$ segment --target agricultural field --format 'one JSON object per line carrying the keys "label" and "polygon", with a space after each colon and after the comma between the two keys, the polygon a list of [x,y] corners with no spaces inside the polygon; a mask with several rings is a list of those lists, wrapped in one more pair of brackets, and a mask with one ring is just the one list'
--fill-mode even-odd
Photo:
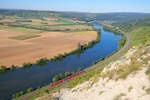
{"label": "agricultural field", "polygon": [[0,52],[4,52],[0,54],[0,65],[3,65],[8,67],[12,65],[15,65],[20,66],[25,62],[29,62],[33,63],[37,60],[44,57],[49,58],[50,58],[57,55],[61,53],[62,54],[65,52],[69,52],[77,48],[78,43],[85,44],[91,41],[91,40],[95,40],[97,36],[97,32],[92,30],[94,29],[90,26],[85,25],[84,26],[83,21],[81,25],[80,22],[69,19],[59,18],[53,18],[33,19],[27,19],[19,17],[11,16],[5,16],[4,19],[1,15],[0,20]]}
{"label": "agricultural field", "polygon": [[0,20],[0,25],[15,27],[19,27],[33,29],[47,31],[53,31],[66,32],[70,31],[68,32],[81,31],[91,30],[93,29],[89,26],[84,24],[85,23],[81,21],[71,20],[73,19],[57,18],[49,18],[33,19],[29,19],[18,17],[13,17],[15,16],[11,17],[9,16],[2,17],[1,15]]}

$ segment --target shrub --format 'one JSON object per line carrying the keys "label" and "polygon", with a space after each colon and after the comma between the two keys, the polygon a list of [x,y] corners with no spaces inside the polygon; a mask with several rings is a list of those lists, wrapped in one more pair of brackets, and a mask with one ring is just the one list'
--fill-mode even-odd
{"label": "shrub", "polygon": [[65,78],[69,76],[70,74],[70,72],[65,72]]}
{"label": "shrub", "polygon": [[96,61],[93,63],[94,65],[98,63],[98,61]]}
{"label": "shrub", "polygon": [[57,82],[59,80],[59,76],[57,75],[53,78],[53,82]]}
{"label": "shrub", "polygon": [[19,93],[20,96],[24,94],[23,93],[25,92],[21,91]]}
{"label": "shrub", "polygon": [[36,65],[40,65],[39,66],[46,64],[47,60],[46,58],[41,58],[41,59],[36,61]]}
{"label": "shrub", "polygon": [[100,61],[102,61],[106,59],[102,56],[101,55]]}
{"label": "shrub", "polygon": [[23,66],[23,68],[29,68],[33,65],[30,63],[24,63]]}
{"label": "shrub", "polygon": [[79,67],[77,71],[78,72],[82,71],[81,70],[81,67]]}
{"label": "shrub", "polygon": [[10,69],[13,73],[14,72],[17,66],[13,65],[10,67]]}
{"label": "shrub", "polygon": [[27,93],[29,93],[33,91],[33,89],[32,88],[28,88],[27,91]]}
{"label": "shrub", "polygon": [[72,71],[74,72],[71,72],[71,76],[72,75],[76,72]]}
{"label": "shrub", "polygon": [[6,66],[1,66],[0,69],[0,73],[4,74],[8,71],[7,70]]}
{"label": "shrub", "polygon": [[150,75],[150,68],[148,68],[148,69],[145,73],[147,74],[145,75]]}
{"label": "shrub", "polygon": [[61,72],[59,75],[59,80],[63,79],[63,74]]}

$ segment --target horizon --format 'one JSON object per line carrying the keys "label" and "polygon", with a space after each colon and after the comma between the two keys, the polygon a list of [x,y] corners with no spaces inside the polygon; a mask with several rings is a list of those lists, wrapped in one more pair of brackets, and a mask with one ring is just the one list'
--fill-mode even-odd
{"label": "horizon", "polygon": [[68,12],[77,12],[94,13],[110,13],[114,12],[116,13],[120,12],[135,13],[150,13],[150,6],[149,8],[150,1],[146,0],[128,0],[124,1],[120,0],[111,0],[107,1],[103,0],[92,0],[94,1],[88,0],[75,0],[77,1],[71,0],[58,0],[52,1],[48,0],[44,0],[44,3],[43,0],[29,0],[31,1],[23,0],[5,0],[1,0],[0,3],[1,9],[14,9],[31,10],[49,11]]}
{"label": "horizon", "polygon": [[[43,11],[52,12],[50,11],[55,12],[64,12],[77,13],[91,13],[95,14],[93,13],[97,14],[96,13],[97,12],[84,12],[80,11],[82,12],[78,11],[63,11],[59,10],[61,11],[51,10],[43,10],[29,9],[22,9],[8,8],[0,8],[0,10],[21,10],[34,11]],[[130,13],[128,14],[132,13],[131,14],[135,13],[136,15],[136,13],[141,14],[139,13],[144,14],[150,14],[150,12],[103,12],[104,14],[111,13],[119,13],[117,14],[122,13]],[[101,13],[97,13],[98,14],[99,14]]]}

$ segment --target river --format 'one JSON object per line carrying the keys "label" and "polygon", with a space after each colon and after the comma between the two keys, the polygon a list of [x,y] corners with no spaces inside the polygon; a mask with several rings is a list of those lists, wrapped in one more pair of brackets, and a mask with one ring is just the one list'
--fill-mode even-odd
{"label": "river", "polygon": [[[28,69],[18,68],[13,72],[9,70],[5,75],[0,74],[0,100],[1,98],[10,99],[12,95],[13,94],[22,91],[24,91],[29,88],[35,88],[49,84],[52,80],[53,77],[57,74],[62,73],[75,71],[80,67],[83,69],[88,67],[92,65],[94,61],[98,61],[101,57],[101,56],[105,57],[111,54],[116,50],[118,49],[118,43],[122,37],[122,35],[120,35],[110,32],[103,30],[103,27],[98,25],[94,25],[95,28],[98,29],[100,28],[101,30],[101,38],[100,42],[93,46],[93,47],[86,50],[83,53],[79,54],[75,54],[67,56],[66,58],[61,61],[51,62],[46,62],[48,63],[42,66],[33,65],[32,67]],[[22,59],[24,58],[19,58]]]}

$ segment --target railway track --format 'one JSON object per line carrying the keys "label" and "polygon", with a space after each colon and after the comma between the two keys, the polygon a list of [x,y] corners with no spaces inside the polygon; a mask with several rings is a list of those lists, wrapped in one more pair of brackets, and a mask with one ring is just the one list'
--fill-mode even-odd
{"label": "railway track", "polygon": [[[117,52],[110,57],[106,59],[103,61],[101,61],[101,62],[86,70],[85,70],[83,74],[89,72],[93,70],[101,69],[103,67],[99,67],[111,61],[115,60],[115,58],[118,59],[121,57],[130,46],[132,42],[131,38],[129,34],[122,31],[117,27],[115,28],[120,31],[123,35],[127,37],[126,43],[125,44],[123,48],[122,48]],[[38,95],[38,93],[39,95],[41,91],[39,90],[37,91],[35,91],[30,94],[19,98],[18,100],[26,100],[33,97],[34,96]],[[54,87],[55,86],[57,86],[55,85],[53,86],[51,86],[45,89],[45,91],[46,91]],[[57,84],[58,85],[64,82],[59,82],[61,83]],[[64,87],[60,87],[63,88],[67,86],[62,86]],[[70,78],[70,80],[72,79],[74,78]],[[110,27],[112,26],[107,26]]]}

